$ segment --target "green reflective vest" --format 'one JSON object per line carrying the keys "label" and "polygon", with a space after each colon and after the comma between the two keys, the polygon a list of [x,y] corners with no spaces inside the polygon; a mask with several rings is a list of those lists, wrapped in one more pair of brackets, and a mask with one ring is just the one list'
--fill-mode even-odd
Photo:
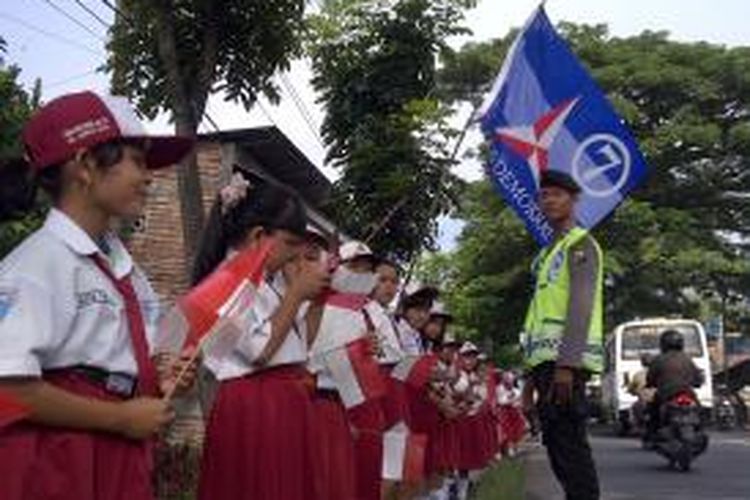
{"label": "green reflective vest", "polygon": [[[535,291],[526,317],[524,343],[527,367],[532,368],[543,362],[556,360],[566,321],[569,303],[570,287],[569,257],[570,249],[588,235],[588,231],[575,226],[566,235],[550,246],[543,249],[535,261],[536,279]],[[602,251],[594,239],[594,246],[599,257],[593,310],[589,327],[587,348],[583,357],[583,368],[596,373],[603,371],[603,309],[602,305],[603,265]]]}

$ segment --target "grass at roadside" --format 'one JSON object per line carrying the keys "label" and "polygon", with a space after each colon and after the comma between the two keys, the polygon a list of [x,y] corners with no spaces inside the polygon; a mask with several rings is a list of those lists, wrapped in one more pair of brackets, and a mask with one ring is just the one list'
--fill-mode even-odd
{"label": "grass at roadside", "polygon": [[504,460],[483,474],[475,494],[471,500],[524,500],[524,491],[525,477],[523,464],[523,460]]}

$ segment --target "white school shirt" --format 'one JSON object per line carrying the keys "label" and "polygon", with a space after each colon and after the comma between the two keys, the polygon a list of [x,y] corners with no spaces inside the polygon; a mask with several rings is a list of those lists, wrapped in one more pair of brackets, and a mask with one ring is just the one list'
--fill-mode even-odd
{"label": "white school shirt", "polygon": [[118,279],[129,275],[140,303],[148,342],[152,346],[159,315],[159,300],[141,270],[135,265],[121,241],[112,233],[103,240],[109,250],[106,256],[88,234],[63,212],[51,209],[43,226],[25,240],[0,263],[0,377],[24,376],[39,377],[46,370],[83,365],[136,376],[137,366],[132,347],[124,300],[110,280],[96,264],[92,256],[97,254],[103,258]]}
{"label": "white school shirt", "polygon": [[[372,300],[367,302],[364,308],[372,321],[378,345],[377,359],[379,364],[393,364],[397,363],[403,359],[404,353],[401,347],[392,321],[387,312],[378,302]],[[311,372],[316,374],[317,379],[316,384],[317,388],[326,390],[335,389],[336,385],[329,370],[324,365],[319,356],[312,355],[308,364],[308,367]]]}
{"label": "white school shirt", "polygon": [[395,330],[394,322],[385,309],[377,301],[371,300],[363,307],[373,323],[375,331],[375,336],[377,340],[377,359],[380,364],[393,364],[397,363],[403,359],[405,355],[400,343],[397,332]]}
{"label": "white school shirt", "polygon": [[[240,322],[243,332],[230,353],[221,360],[206,354],[204,363],[220,381],[244,376],[259,371],[253,364],[267,344],[271,336],[271,319],[281,304],[281,300],[286,290],[286,284],[282,273],[278,272],[261,282],[253,302],[242,317]],[[292,328],[279,348],[263,368],[287,364],[304,364],[307,360],[307,330],[304,318],[308,304],[306,303],[300,307]]]}
{"label": "white school shirt", "polygon": [[400,344],[404,353],[408,356],[420,356],[425,354],[421,339],[421,334],[410,325],[405,319],[401,318],[397,324]]}

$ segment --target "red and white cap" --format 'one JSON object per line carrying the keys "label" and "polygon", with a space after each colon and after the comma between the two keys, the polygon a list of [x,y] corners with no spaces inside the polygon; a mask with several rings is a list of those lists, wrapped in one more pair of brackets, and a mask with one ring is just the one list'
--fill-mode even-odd
{"label": "red and white cap", "polygon": [[118,139],[142,140],[146,148],[146,160],[149,168],[156,169],[176,164],[189,152],[195,142],[192,138],[175,136],[156,136],[148,135],[136,115],[132,107],[126,98],[98,94],[88,91],[69,94],[54,99],[37,111],[25,126],[23,132],[23,139],[30,162],[34,170],[38,171],[53,165],[57,165],[71,158],[80,150]]}
{"label": "red and white cap", "polygon": [[475,344],[469,341],[466,341],[461,347],[459,351],[460,354],[465,355],[475,354],[479,354],[479,350]]}
{"label": "red and white cap", "polygon": [[450,314],[442,303],[436,300],[433,303],[432,307],[430,311],[430,317],[443,318],[445,321],[450,322],[454,319],[452,314]]}
{"label": "red and white cap", "polygon": [[339,247],[339,257],[341,262],[347,262],[359,258],[366,257],[375,260],[375,256],[371,249],[365,243],[358,241],[349,241]]}

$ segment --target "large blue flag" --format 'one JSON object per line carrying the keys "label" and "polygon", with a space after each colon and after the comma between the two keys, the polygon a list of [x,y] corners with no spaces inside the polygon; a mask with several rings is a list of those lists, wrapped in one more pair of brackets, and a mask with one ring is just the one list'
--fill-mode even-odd
{"label": "large blue flag", "polygon": [[576,214],[577,223],[583,227],[591,228],[609,214],[645,177],[647,166],[632,135],[599,88],[562,38],[556,33],[543,8],[539,7],[520,33],[509,51],[491,92],[481,109],[482,130],[490,143],[490,162],[487,169],[495,188],[523,220],[539,244],[548,244],[554,232],[537,204],[540,175],[547,169],[562,171],[571,175],[582,188]]}

